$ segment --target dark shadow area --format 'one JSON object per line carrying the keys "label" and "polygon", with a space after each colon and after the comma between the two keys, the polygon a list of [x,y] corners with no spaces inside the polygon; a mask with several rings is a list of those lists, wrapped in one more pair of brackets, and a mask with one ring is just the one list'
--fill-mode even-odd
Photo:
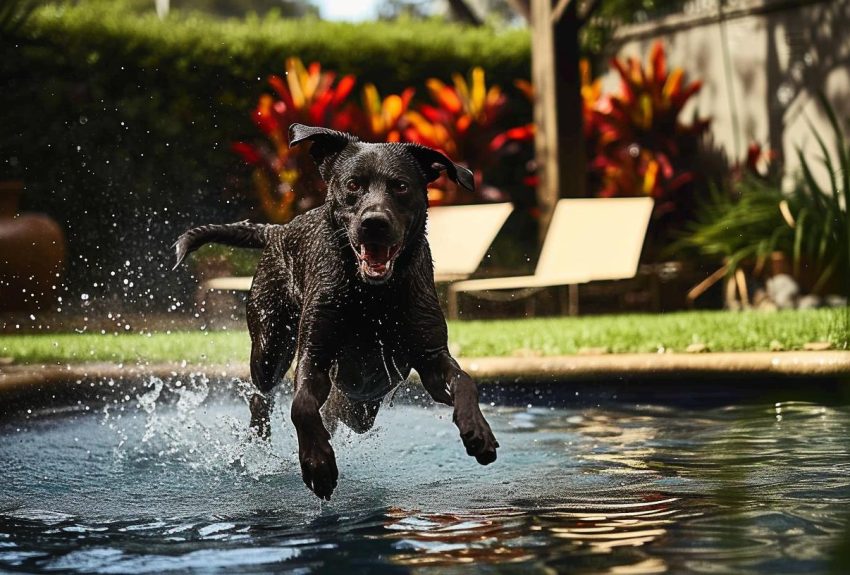
{"label": "dark shadow area", "polygon": [[[805,102],[815,97],[817,91],[823,90],[832,104],[839,118],[850,118],[850,101],[845,93],[831,92],[827,82],[830,75],[836,70],[850,67],[850,43],[840,31],[850,29],[850,3],[840,0],[834,1],[809,3],[797,9],[768,12],[765,16],[767,44],[766,76],[767,80],[766,103],[768,114],[768,148],[781,154],[783,148],[785,128],[795,121],[797,117],[789,117],[789,107],[793,106],[796,114],[800,114]],[[781,173],[784,158],[778,157],[771,167],[775,174]],[[788,63],[782,68],[783,55]],[[786,44],[779,45],[783,38]]]}

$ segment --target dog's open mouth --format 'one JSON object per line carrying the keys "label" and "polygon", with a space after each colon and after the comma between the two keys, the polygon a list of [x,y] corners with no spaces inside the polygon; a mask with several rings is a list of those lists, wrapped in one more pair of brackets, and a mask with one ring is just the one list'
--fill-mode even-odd
{"label": "dog's open mouth", "polygon": [[392,272],[394,262],[400,251],[400,244],[387,245],[370,243],[362,243],[354,250],[357,256],[359,269],[364,279],[374,281],[382,281],[389,278]]}

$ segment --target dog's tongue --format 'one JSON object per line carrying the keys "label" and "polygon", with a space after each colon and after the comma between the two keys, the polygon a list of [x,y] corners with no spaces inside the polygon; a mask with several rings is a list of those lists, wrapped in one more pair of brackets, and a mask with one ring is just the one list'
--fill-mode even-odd
{"label": "dog's tongue", "polygon": [[385,265],[390,258],[390,246],[374,244],[361,245],[361,256],[370,266],[381,265]]}

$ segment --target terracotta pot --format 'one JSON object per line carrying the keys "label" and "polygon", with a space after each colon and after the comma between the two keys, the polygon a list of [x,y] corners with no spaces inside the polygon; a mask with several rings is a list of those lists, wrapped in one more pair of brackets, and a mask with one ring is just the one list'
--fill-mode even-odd
{"label": "terracotta pot", "polygon": [[30,213],[18,214],[18,203],[24,184],[19,181],[0,181],[0,312],[23,311],[36,311],[55,301],[57,292],[53,287],[60,284],[64,266],[66,249],[64,235],[58,224],[46,215]]}

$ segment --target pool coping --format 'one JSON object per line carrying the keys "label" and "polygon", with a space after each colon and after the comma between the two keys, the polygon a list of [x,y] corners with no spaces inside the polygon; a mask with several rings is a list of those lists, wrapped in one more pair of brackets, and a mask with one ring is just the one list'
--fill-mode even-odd
{"label": "pool coping", "polygon": [[[782,351],[778,352],[733,352],[577,355],[563,356],[458,358],[459,364],[480,382],[505,384],[529,382],[638,380],[642,381],[667,380],[672,378],[713,379],[719,383],[727,380],[793,378],[822,379],[843,379],[850,383],[850,351]],[[172,378],[203,374],[224,378],[248,379],[250,372],[247,362],[199,365],[184,363],[135,364],[91,363],[57,365],[33,364],[12,365],[0,367],[0,396],[42,385],[50,386],[64,382],[88,379],[133,381],[146,376]]]}

